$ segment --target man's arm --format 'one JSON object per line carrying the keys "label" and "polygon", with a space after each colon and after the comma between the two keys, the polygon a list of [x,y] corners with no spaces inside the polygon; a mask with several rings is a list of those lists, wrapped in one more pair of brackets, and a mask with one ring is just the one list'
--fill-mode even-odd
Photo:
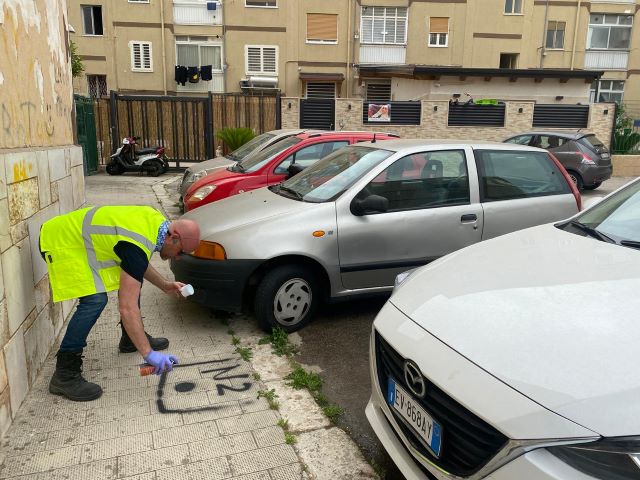
{"label": "man's arm", "polygon": [[166,293],[170,295],[180,295],[180,290],[185,284],[178,282],[173,282],[166,280],[149,262],[149,264],[144,274],[144,278],[150,282],[155,286]]}
{"label": "man's arm", "polygon": [[145,358],[152,350],[144,331],[138,300],[141,288],[141,283],[123,270],[122,269],[120,277],[119,302],[119,310],[121,317],[122,323],[129,337],[141,355]]}

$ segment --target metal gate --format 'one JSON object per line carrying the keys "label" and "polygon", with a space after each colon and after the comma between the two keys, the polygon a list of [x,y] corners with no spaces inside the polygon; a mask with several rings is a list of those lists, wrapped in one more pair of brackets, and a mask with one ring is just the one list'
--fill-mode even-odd
{"label": "metal gate", "polygon": [[96,137],[96,130],[93,99],[78,95],[74,95],[76,119],[76,126],[78,143],[82,146],[84,174],[89,175],[96,173],[98,169],[98,157]]}
{"label": "metal gate", "polygon": [[533,116],[533,127],[571,128],[586,128],[588,125],[589,109],[589,105],[535,104]]}
{"label": "metal gate", "polygon": [[300,128],[318,129],[325,130],[335,130],[335,99],[311,98],[301,99],[300,116]]}

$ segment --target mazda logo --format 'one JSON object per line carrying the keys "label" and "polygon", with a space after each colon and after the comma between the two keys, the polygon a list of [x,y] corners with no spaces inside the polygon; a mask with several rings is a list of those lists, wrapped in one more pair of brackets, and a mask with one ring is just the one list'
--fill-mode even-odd
{"label": "mazda logo", "polygon": [[406,384],[413,394],[421,398],[424,396],[426,389],[425,381],[417,365],[411,360],[407,360],[404,365],[404,376]]}

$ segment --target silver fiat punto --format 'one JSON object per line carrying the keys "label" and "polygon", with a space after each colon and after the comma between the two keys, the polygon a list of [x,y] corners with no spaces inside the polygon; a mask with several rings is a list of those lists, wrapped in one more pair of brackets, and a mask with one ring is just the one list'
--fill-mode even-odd
{"label": "silver fiat punto", "polygon": [[244,193],[198,208],[184,216],[197,222],[201,230],[201,243],[196,251],[172,262],[171,267],[177,280],[192,284],[195,290],[193,301],[219,310],[240,311],[243,306],[252,306],[261,327],[268,330],[277,325],[288,331],[298,330],[311,320],[319,302],[357,295],[377,294],[391,291],[398,274],[480,241],[520,229],[569,217],[581,209],[580,195],[562,166],[544,150],[531,147],[497,143],[426,140],[385,140],[353,145],[339,150],[280,184]]}

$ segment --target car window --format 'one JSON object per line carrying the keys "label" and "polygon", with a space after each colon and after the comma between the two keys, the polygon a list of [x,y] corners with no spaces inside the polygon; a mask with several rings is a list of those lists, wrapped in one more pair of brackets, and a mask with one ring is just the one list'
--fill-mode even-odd
{"label": "car window", "polygon": [[595,151],[598,152],[604,147],[605,147],[602,141],[598,139],[595,135],[588,135],[580,139],[580,142],[585,144],[586,146]]}
{"label": "car window", "polygon": [[539,135],[534,143],[534,146],[545,149],[551,149],[559,147],[565,144],[568,140],[557,136],[551,135]]}
{"label": "car window", "polygon": [[264,133],[255,137],[232,152],[229,155],[231,158],[237,161],[241,161],[243,159],[249,154],[260,147],[264,145],[272,139],[275,135],[268,133]]}
{"label": "car window", "polygon": [[547,153],[530,151],[476,150],[475,154],[481,179],[481,185],[482,201],[492,201],[514,199],[559,194],[571,193],[570,188],[562,173]]}
{"label": "car window", "polygon": [[260,151],[248,155],[241,163],[242,167],[242,171],[247,173],[257,171],[263,167],[279,154],[294,145],[302,141],[302,140],[296,137],[289,137],[274,144]]}
{"label": "car window", "polygon": [[510,143],[524,145],[529,145],[531,141],[532,137],[532,135],[523,135],[515,137],[506,140],[505,143]]}
{"label": "car window", "polygon": [[324,142],[311,145],[300,149],[287,157],[278,165],[274,171],[275,174],[286,174],[288,168],[292,162],[306,168],[314,163],[318,160],[343,147],[349,145],[349,141],[344,141]]}
{"label": "car window", "polygon": [[389,200],[389,211],[395,211],[422,208],[430,208],[469,203],[469,185],[465,153],[461,150],[423,152],[406,156],[396,161],[367,185],[359,195],[360,198],[373,194],[383,196]]}

